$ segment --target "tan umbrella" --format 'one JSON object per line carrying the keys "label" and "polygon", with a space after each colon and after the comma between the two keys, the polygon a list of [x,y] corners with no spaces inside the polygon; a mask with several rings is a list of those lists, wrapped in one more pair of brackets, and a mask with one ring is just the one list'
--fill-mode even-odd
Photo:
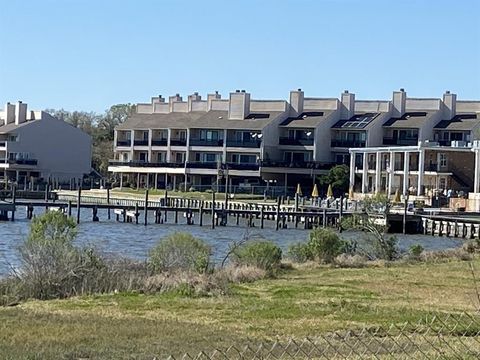
{"label": "tan umbrella", "polygon": [[311,197],[316,198],[319,196],[317,185],[318,184],[314,184],[314,187],[312,192]]}
{"label": "tan umbrella", "polygon": [[302,196],[303,196],[301,188],[299,183],[298,182],[297,187],[296,194],[301,197]]}
{"label": "tan umbrella", "polygon": [[331,184],[329,184],[327,191],[327,197],[329,197],[329,198],[333,197],[333,189]]}
{"label": "tan umbrella", "polygon": [[349,192],[349,199],[353,200],[354,198],[354,191],[353,187],[350,187]]}
{"label": "tan umbrella", "polygon": [[395,193],[394,202],[395,203],[400,203],[401,201],[401,199],[399,189],[397,189]]}

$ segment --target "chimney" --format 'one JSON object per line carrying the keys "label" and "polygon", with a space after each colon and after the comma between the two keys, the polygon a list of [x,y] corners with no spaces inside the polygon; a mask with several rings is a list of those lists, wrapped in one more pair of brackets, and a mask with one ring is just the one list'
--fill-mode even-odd
{"label": "chimney", "polygon": [[394,91],[393,94],[392,99],[393,107],[392,116],[395,117],[400,117],[404,115],[406,107],[406,98],[407,94],[403,88],[402,88],[398,91]]}
{"label": "chimney", "polygon": [[151,102],[152,104],[159,103],[163,103],[165,102],[165,98],[162,97],[162,95],[158,95],[158,97],[153,97],[151,98]]}
{"label": "chimney", "polygon": [[446,91],[444,95],[443,96],[444,110],[445,118],[449,120],[456,116],[456,103],[457,95],[450,92],[451,91]]}
{"label": "chimney", "polygon": [[304,93],[299,87],[299,89],[295,91],[295,90],[290,91],[290,116],[294,117],[298,117],[299,116],[303,113],[304,103]]}
{"label": "chimney", "polygon": [[173,102],[181,102],[182,100],[182,98],[178,93],[174,96],[170,96],[169,99],[169,111],[172,112],[173,110]]}
{"label": "chimney", "polygon": [[5,120],[5,124],[14,123],[15,123],[15,105],[8,102],[7,102],[5,106],[5,112],[4,110]]}
{"label": "chimney", "polygon": [[198,92],[194,92],[194,94],[188,96],[188,112],[191,112],[192,110],[192,102],[197,101],[201,101],[201,97]]}
{"label": "chimney", "polygon": [[217,99],[221,99],[221,95],[216,90],[214,94],[208,94],[207,97],[207,111],[210,111],[212,108],[212,100]]}
{"label": "chimney", "polygon": [[250,94],[244,91],[237,90],[235,93],[230,93],[229,106],[228,118],[231,119],[241,120],[245,119],[245,117],[249,115],[250,107]]}
{"label": "chimney", "polygon": [[27,104],[25,104],[20,101],[19,100],[15,106],[15,124],[18,125],[22,123],[26,122],[27,106]]}
{"label": "chimney", "polygon": [[354,116],[355,108],[355,94],[351,93],[350,94],[348,90],[345,90],[343,94],[342,92],[341,98],[341,102],[342,106],[341,111],[341,119],[349,119]]}

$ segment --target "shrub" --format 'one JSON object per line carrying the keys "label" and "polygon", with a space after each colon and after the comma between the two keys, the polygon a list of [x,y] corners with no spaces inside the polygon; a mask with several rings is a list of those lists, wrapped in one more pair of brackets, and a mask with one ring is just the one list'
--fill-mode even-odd
{"label": "shrub", "polygon": [[453,249],[449,249],[434,251],[424,251],[420,256],[421,261],[429,262],[446,261],[455,260],[468,261],[472,259],[472,255],[461,248],[455,248]]}
{"label": "shrub", "polygon": [[317,228],[310,232],[308,246],[313,258],[321,262],[332,263],[336,256],[340,254],[344,245],[344,243],[335,232],[329,229]]}
{"label": "shrub", "polygon": [[257,267],[271,273],[278,269],[280,265],[282,257],[282,251],[277,245],[269,241],[257,241],[255,242],[248,242],[236,248],[232,255],[234,264],[239,265],[245,265]]}
{"label": "shrub", "polygon": [[343,253],[341,254],[335,258],[334,262],[337,266],[345,268],[358,268],[365,267],[366,265],[367,260],[366,258],[362,256],[357,254],[355,255],[351,255]]}
{"label": "shrub", "polygon": [[423,246],[421,246],[420,244],[416,244],[409,247],[409,256],[414,259],[418,259],[424,250]]}
{"label": "shrub", "polygon": [[192,271],[200,273],[206,272],[209,268],[210,264],[210,247],[201,240],[194,237],[188,233],[179,232],[170,235],[160,240],[158,244],[150,251],[148,262],[150,269],[155,273],[167,271]]}
{"label": "shrub", "polygon": [[477,240],[469,240],[462,244],[462,249],[469,253],[473,254],[474,253],[480,251],[480,242],[477,238]]}
{"label": "shrub", "polygon": [[288,249],[287,252],[287,257],[292,261],[298,263],[303,263],[313,259],[313,256],[310,249],[309,245],[306,243],[299,243],[297,244],[291,244]]}
{"label": "shrub", "polygon": [[218,271],[215,275],[218,278],[222,278],[225,282],[230,283],[245,283],[252,282],[258,280],[263,279],[267,276],[267,272],[263,269],[253,266],[248,265],[244,265],[234,266],[230,265]]}

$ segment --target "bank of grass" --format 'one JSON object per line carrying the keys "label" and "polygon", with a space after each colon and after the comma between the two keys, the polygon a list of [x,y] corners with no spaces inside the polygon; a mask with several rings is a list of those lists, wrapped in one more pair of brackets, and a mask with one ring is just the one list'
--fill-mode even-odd
{"label": "bank of grass", "polygon": [[[29,301],[14,307],[0,308],[0,353],[2,358],[31,358],[148,359],[204,350],[231,345],[253,344],[274,339],[313,337],[324,332],[420,320],[432,311],[452,313],[476,310],[479,306],[469,262],[455,261],[437,263],[394,264],[390,266],[368,267],[360,269],[343,269],[314,265],[306,265],[280,273],[276,279],[263,280],[247,284],[235,285],[228,296],[198,297],[187,297],[172,293],[159,295],[127,294],[116,294],[47,301]],[[473,260],[474,267],[480,269],[480,260]]]}

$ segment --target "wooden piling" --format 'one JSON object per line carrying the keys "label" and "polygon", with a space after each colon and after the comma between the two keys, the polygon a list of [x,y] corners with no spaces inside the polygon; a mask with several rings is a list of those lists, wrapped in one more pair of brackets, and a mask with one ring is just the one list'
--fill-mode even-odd
{"label": "wooden piling", "polygon": [[148,199],[149,191],[147,188],[145,191],[145,197],[144,214],[144,223],[145,227],[147,225],[148,217]]}
{"label": "wooden piling", "polygon": [[264,227],[264,206],[262,205],[260,209],[260,228],[263,229]]}
{"label": "wooden piling", "polygon": [[280,215],[280,208],[281,200],[279,196],[277,199],[276,217],[276,229],[278,232],[280,219],[279,213]]}
{"label": "wooden piling", "polygon": [[72,201],[70,200],[69,199],[67,208],[68,212],[68,217],[71,217],[72,213]]}
{"label": "wooden piling", "polygon": [[[107,204],[110,205],[110,189],[111,188],[107,187]],[[111,218],[111,210],[109,205],[107,212],[107,217],[109,221]]]}
{"label": "wooden piling", "polygon": [[138,202],[136,203],[135,204],[135,211],[134,209],[135,213],[134,215],[135,217],[135,223],[138,224],[139,210]]}
{"label": "wooden piling", "polygon": [[199,225],[202,226],[203,226],[203,219],[204,205],[204,201],[202,200],[200,201],[199,216]]}
{"label": "wooden piling", "polygon": [[[81,198],[81,185],[78,189],[77,200],[77,224],[81,223],[80,222],[80,216]],[[48,189],[48,184],[47,187]]]}
{"label": "wooden piling", "polygon": [[212,221],[211,226],[212,229],[215,229],[215,192],[212,192],[212,198],[211,215],[212,219],[210,220]]}

